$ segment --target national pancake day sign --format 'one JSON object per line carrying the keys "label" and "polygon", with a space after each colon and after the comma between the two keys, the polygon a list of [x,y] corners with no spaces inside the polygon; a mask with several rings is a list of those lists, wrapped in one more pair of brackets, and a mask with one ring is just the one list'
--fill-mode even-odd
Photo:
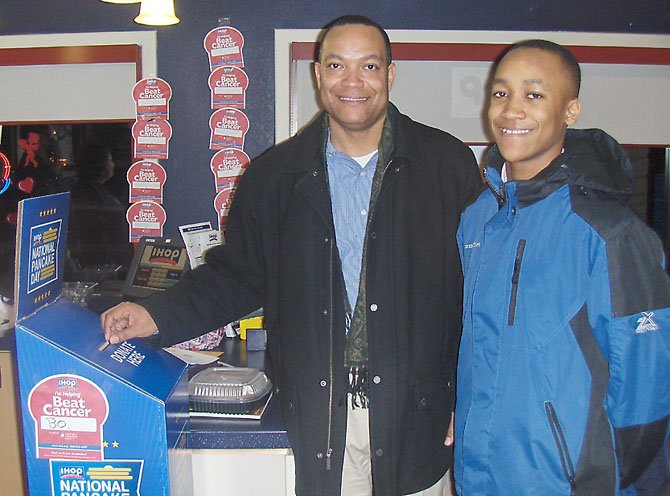
{"label": "national pancake day sign", "polygon": [[19,203],[17,234],[16,279],[17,315],[29,315],[59,294],[62,286],[62,273],[64,265],[67,240],[67,228],[69,216],[69,193],[58,194],[36,197],[23,200]]}
{"label": "national pancake day sign", "polygon": [[62,228],[62,219],[57,219],[31,228],[30,236],[31,242],[29,270],[30,270],[28,292],[31,293],[39,289],[57,279],[59,266],[58,265],[56,256]]}

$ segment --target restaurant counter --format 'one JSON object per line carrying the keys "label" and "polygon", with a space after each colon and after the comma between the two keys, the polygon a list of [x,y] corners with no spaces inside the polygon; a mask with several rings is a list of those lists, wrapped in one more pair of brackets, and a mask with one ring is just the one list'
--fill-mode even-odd
{"label": "restaurant counter", "polygon": [[[193,463],[194,495],[204,496],[225,494],[251,496],[282,496],[294,494],[294,468],[293,457],[283,425],[278,397],[274,394],[260,420],[246,419],[231,419],[191,416],[189,445],[192,449]],[[246,351],[246,342],[237,338],[224,338],[217,350],[224,352],[217,361],[229,365],[256,368],[265,372],[272,381],[272,373],[269,355],[264,351]],[[191,365],[188,372],[190,377],[207,366]],[[216,362],[208,366],[217,366]]]}
{"label": "restaurant counter", "polygon": [[[294,494],[294,469],[293,456],[283,425],[278,398],[274,394],[260,420],[212,418],[192,416],[190,420],[190,430],[189,445],[192,450],[193,494],[199,496],[241,495],[248,496],[286,496]],[[23,449],[18,416],[19,406],[13,378],[9,373],[14,367],[14,346],[13,331],[0,338],[0,359],[4,360],[1,370],[2,376],[0,395],[3,404],[12,415],[3,424],[7,432],[0,428],[0,446],[6,457],[0,457],[5,461],[0,468],[0,481],[13,487],[20,488],[25,480],[21,453]],[[272,373],[269,355],[264,351],[246,351],[246,342],[237,338],[224,338],[217,350],[223,352],[218,361],[230,365],[262,369],[272,381]],[[191,365],[188,372],[190,377],[207,366]],[[208,366],[217,366],[216,362]]]}

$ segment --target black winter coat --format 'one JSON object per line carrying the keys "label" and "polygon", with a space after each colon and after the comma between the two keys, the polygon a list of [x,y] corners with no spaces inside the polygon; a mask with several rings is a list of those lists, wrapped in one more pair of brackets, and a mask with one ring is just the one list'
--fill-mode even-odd
{"label": "black winter coat", "polygon": [[[143,303],[158,325],[163,346],[194,337],[263,306],[269,344],[284,421],[295,457],[297,494],[339,496],[346,426],[346,378],[344,370],[344,292],[335,239],[323,145],[324,115],[296,136],[254,160],[242,178],[228,218],[225,246],[208,250],[205,265],[192,271],[174,288]],[[472,152],[453,136],[415,122],[390,106],[388,117],[394,119],[395,153],[386,168],[373,219],[367,231],[367,286],[370,387],[370,421],[373,477],[376,496],[390,496],[412,493],[433,485],[451,465],[452,451],[443,445],[454,404],[454,376],[461,325],[462,279],[455,235],[463,206],[482,185]]]}

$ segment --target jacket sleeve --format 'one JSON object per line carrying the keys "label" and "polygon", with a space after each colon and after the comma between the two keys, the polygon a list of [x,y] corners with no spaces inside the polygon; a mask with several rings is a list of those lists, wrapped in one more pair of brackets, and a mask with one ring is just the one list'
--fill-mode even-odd
{"label": "jacket sleeve", "polygon": [[599,345],[609,364],[609,382],[604,406],[613,429],[621,488],[625,487],[636,481],[651,464],[654,458],[664,454],[670,411],[670,298],[670,283],[664,268],[663,247],[654,232],[636,218],[627,220],[618,225],[616,231],[596,253],[590,288],[589,318]]}
{"label": "jacket sleeve", "polygon": [[161,346],[167,346],[196,337],[233,321],[263,306],[264,300],[265,274],[260,231],[257,220],[253,188],[255,171],[252,164],[244,175],[236,192],[226,227],[225,244],[208,250],[205,257],[206,263],[190,271],[175,285],[164,292],[140,302],[149,312],[158,326]]}

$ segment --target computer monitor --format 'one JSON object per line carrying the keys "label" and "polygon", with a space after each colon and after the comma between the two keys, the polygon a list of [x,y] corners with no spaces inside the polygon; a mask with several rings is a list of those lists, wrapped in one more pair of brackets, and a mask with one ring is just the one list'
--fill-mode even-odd
{"label": "computer monitor", "polygon": [[130,300],[144,298],[159,291],[163,291],[178,282],[189,267],[187,250],[181,242],[170,238],[154,237],[142,237],[136,250],[126,278],[123,290],[124,299]]}

